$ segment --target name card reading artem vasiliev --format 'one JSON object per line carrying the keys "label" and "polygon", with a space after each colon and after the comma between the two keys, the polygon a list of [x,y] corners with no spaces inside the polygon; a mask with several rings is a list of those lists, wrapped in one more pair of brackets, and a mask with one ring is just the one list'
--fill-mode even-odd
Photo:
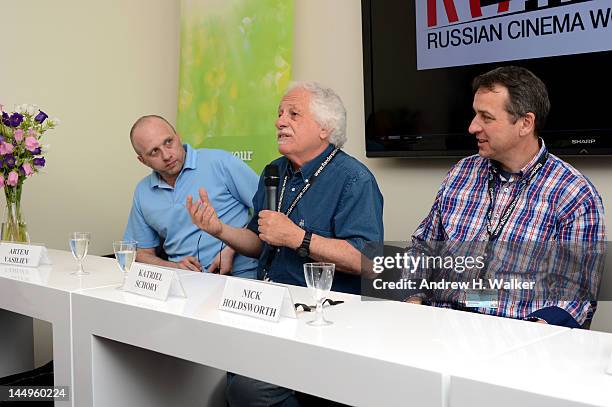
{"label": "name card reading artem vasiliev", "polygon": [[281,316],[296,318],[295,310],[287,287],[258,281],[228,277],[219,306],[220,310],[228,311],[242,314],[261,319],[277,322]]}
{"label": "name card reading artem vasiliev", "polygon": [[0,263],[11,265],[25,266],[30,267],[37,267],[41,264],[51,264],[47,254],[47,250],[45,246],[35,245],[29,245],[14,243],[8,243],[4,242],[0,244]]}
{"label": "name card reading artem vasiliev", "polygon": [[158,267],[140,263],[134,262],[131,267],[127,280],[125,290],[137,294],[162,300],[167,300],[169,294],[185,297],[185,293],[175,272],[175,270],[162,267]]}

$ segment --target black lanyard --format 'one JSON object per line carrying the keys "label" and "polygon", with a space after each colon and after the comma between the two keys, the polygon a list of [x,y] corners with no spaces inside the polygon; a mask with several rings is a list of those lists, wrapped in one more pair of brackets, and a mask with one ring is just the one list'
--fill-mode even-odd
{"label": "black lanyard", "polygon": [[[285,215],[289,216],[299,201],[303,196],[306,193],[323,170],[335,156],[339,149],[335,148],[322,163],[317,170],[298,194],[289,207],[285,212]],[[264,273],[263,280],[268,280],[268,272],[277,252],[278,248],[269,245],[266,261],[263,270]],[[288,175],[285,174],[281,191],[276,210],[280,212],[286,186]],[[287,165],[291,165],[290,161]]]}
{"label": "black lanyard", "polygon": [[488,193],[490,201],[489,207],[487,211],[487,233],[489,236],[489,241],[496,241],[507,223],[517,204],[521,194],[535,177],[540,169],[544,166],[548,158],[548,152],[545,152],[538,160],[527,177],[523,178],[515,195],[510,203],[506,208],[495,229],[492,232],[492,216],[495,204],[495,175],[498,173],[496,169],[492,169],[489,174],[488,181]]}
{"label": "black lanyard", "polygon": [[[323,170],[335,156],[339,149],[335,148],[326,158],[315,172],[311,178],[306,180],[307,181],[305,185],[292,202],[289,207],[285,212],[285,215],[289,216],[297,204],[303,196],[309,189]],[[285,175],[277,207],[277,211],[281,212],[281,207],[287,183],[288,175]]]}

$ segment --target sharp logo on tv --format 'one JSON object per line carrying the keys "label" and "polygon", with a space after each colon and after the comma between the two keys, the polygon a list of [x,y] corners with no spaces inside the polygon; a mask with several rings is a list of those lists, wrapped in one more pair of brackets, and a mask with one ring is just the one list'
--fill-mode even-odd
{"label": "sharp logo on tv", "polygon": [[575,54],[612,50],[612,6],[610,0],[425,0],[416,0],[417,66],[418,70],[446,67]]}
{"label": "sharp logo on tv", "polygon": [[573,144],[592,144],[596,142],[596,140],[594,139],[572,139],[571,142]]}

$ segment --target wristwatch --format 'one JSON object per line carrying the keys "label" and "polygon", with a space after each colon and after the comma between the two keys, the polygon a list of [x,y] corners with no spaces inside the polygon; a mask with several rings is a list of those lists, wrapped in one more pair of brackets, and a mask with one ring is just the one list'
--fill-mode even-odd
{"label": "wristwatch", "polygon": [[306,231],[303,240],[301,244],[297,249],[297,253],[300,257],[304,258],[308,257],[310,253],[309,248],[312,236],[312,232]]}

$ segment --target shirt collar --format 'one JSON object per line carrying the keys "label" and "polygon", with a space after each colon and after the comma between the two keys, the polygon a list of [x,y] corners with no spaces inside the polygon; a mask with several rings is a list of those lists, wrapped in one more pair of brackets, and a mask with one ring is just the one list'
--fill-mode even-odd
{"label": "shirt collar", "polygon": [[547,153],[547,150],[543,139],[539,138],[540,149],[536,155],[523,167],[519,171],[518,173],[509,173],[502,169],[500,163],[494,160],[489,159],[489,170],[493,172],[502,178],[502,180],[511,180],[516,177],[516,178],[520,179],[526,174],[528,174],[542,156]]}
{"label": "shirt collar", "polygon": [[287,168],[288,174],[290,177],[299,172],[304,179],[309,179],[319,167],[323,162],[331,153],[335,148],[334,144],[329,144],[323,152],[322,152],[316,157],[307,163],[302,166],[298,171],[294,171],[290,161],[288,160]]}
{"label": "shirt collar", "polygon": [[[191,170],[197,168],[197,154],[195,150],[188,144],[183,144],[183,148],[184,148],[186,152],[184,164],[182,169],[177,178],[187,169]],[[159,187],[157,188],[173,189],[163,179],[156,171],[152,171],[150,178],[150,187],[152,188]]]}

